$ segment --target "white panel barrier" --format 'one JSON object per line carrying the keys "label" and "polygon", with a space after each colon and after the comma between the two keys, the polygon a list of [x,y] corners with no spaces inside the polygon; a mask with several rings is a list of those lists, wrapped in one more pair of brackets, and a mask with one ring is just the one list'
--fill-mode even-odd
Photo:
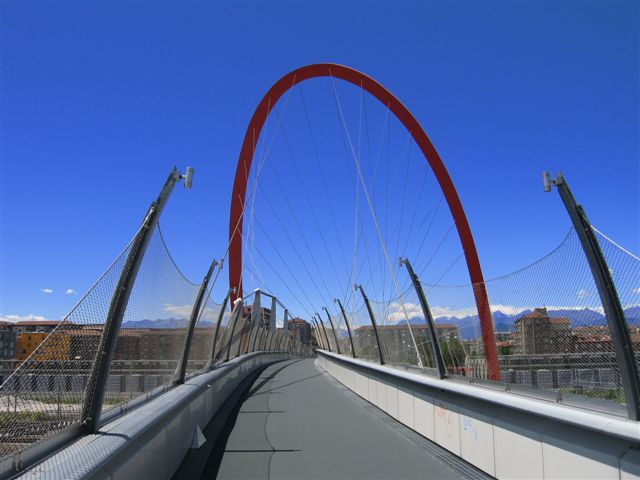
{"label": "white panel barrier", "polygon": [[435,410],[434,420],[435,442],[444,447],[448,450],[460,456],[460,416],[458,406],[454,403],[445,401],[442,398],[436,397],[434,406]]}
{"label": "white panel barrier", "polygon": [[411,391],[403,388],[398,388],[398,420],[405,425],[412,429],[415,429],[414,414],[414,397]]}
{"label": "white panel barrier", "polygon": [[481,411],[472,399],[460,404],[460,441],[461,457],[470,463],[477,466],[482,470],[495,476],[495,461],[493,449],[494,441],[493,419],[500,407],[489,406],[485,411]]}
{"label": "white panel barrier", "polygon": [[542,478],[547,479],[640,479],[640,423],[621,417],[508,393],[485,387],[431,377],[331,353],[320,350],[317,362],[329,373],[351,390],[418,433],[459,456],[487,473],[500,479]]}

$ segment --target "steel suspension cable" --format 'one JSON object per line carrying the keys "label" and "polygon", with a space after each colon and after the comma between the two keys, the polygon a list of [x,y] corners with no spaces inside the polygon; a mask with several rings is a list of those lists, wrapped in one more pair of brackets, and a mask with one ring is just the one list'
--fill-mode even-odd
{"label": "steel suspension cable", "polygon": [[[314,309],[313,303],[308,296],[300,284],[298,279],[289,266],[289,265],[282,256],[282,255],[272,239],[260,221],[258,217],[256,217],[258,225],[266,237],[269,242],[272,246],[287,270],[297,285],[303,292],[312,309]],[[307,270],[307,272],[313,282],[313,278]],[[314,287],[315,287],[317,291],[317,286],[314,282]],[[290,236],[289,238],[290,242],[291,243]],[[285,232],[286,235],[286,229]]]}
{"label": "steel suspension cable", "polygon": [[[367,200],[373,219],[389,270],[391,274],[393,282],[398,294],[401,295],[400,287],[398,286],[396,278],[388,256],[387,248],[381,233],[377,219],[375,215],[367,189],[362,174],[359,161],[354,151],[350,136],[348,132],[335,86],[333,78],[332,76],[331,78],[334,96],[338,110],[346,136],[349,140],[349,144],[356,164],[356,169],[362,185],[363,191]],[[419,366],[422,367],[422,362],[420,355],[410,323],[408,314],[403,300],[401,304],[407,325],[415,348]]]}
{"label": "steel suspension cable", "polygon": [[279,114],[277,107],[275,107],[274,110],[282,132],[283,137],[291,158],[297,176],[302,186],[304,197],[310,210],[322,243],[328,258],[338,285],[341,285],[340,279],[338,274],[331,254],[328,248],[328,246],[314,207],[310,199],[306,188],[304,188],[304,179],[300,172],[298,162],[287,136],[284,126],[284,124]]}

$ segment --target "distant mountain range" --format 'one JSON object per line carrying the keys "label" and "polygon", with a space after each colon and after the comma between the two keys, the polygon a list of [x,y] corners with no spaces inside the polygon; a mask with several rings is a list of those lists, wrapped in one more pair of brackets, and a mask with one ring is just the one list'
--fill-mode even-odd
{"label": "distant mountain range", "polygon": [[[572,310],[566,309],[552,310],[550,309],[546,311],[550,318],[559,317],[569,318],[572,328],[584,326],[603,326],[607,324],[605,316],[597,311],[586,308],[578,310]],[[477,315],[462,317],[442,316],[434,319],[435,323],[448,323],[456,325],[458,327],[461,338],[466,339],[476,338],[480,335],[479,317]],[[512,331],[516,320],[526,314],[531,312],[531,310],[524,310],[516,314],[510,315],[499,311],[493,312],[494,328],[496,332]],[[626,319],[629,324],[640,326],[640,306],[633,306],[624,310]],[[424,325],[425,321],[421,318],[412,318],[409,323],[417,325]],[[396,323],[401,324],[405,323],[403,320]]]}
{"label": "distant mountain range", "polygon": [[[570,319],[572,327],[606,325],[606,319],[603,314],[587,308],[578,310],[559,309],[559,310],[547,310],[549,317],[564,317]],[[434,319],[436,323],[449,323],[457,326],[462,339],[470,339],[477,338],[481,332],[477,315],[463,317],[441,316]],[[155,329],[175,328],[186,328],[188,319],[167,318],[154,320],[148,319],[124,322],[121,328]],[[524,310],[516,314],[510,315],[497,311],[493,313],[494,328],[496,332],[512,331],[515,321],[522,316],[530,312],[532,310]],[[634,306],[624,309],[625,317],[629,324],[640,326],[640,306]],[[409,322],[413,325],[424,325],[425,321],[421,318],[412,318]],[[212,327],[213,323],[209,321],[201,321],[198,326],[205,327]],[[343,329],[338,329],[338,337],[347,337],[347,331]],[[402,320],[395,323],[401,325],[406,322]]]}

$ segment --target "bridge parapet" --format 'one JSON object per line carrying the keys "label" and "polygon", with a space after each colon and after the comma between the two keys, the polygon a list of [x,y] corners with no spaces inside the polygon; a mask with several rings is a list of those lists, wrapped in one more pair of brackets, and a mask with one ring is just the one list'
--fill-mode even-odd
{"label": "bridge parapet", "polygon": [[221,305],[212,300],[211,291],[221,270],[223,261],[213,261],[200,285],[189,281],[174,262],[159,227],[159,217],[174,186],[184,177],[173,168],[158,197],[150,206],[139,229],[127,246],[64,319],[34,325],[35,330],[21,332],[29,343],[36,342],[36,346],[20,358],[13,371],[0,375],[0,479],[18,474],[79,437],[97,434],[105,423],[162,395],[165,400],[177,387],[209,373],[229,361],[257,352],[306,355],[313,354],[310,346],[291,336],[281,322],[276,326],[275,311],[267,325],[268,310],[237,300],[230,312],[226,308],[231,291]]}
{"label": "bridge parapet", "polygon": [[504,390],[504,384],[474,384],[429,376],[403,369],[352,358],[325,351],[318,351],[318,361],[325,370],[349,389],[417,432],[454,453],[484,471],[498,478],[640,478],[640,422],[626,419],[622,410],[621,415],[558,404],[551,399],[546,400]]}
{"label": "bridge parapet", "polygon": [[69,479],[107,478],[116,479],[146,478],[171,478],[198,438],[201,431],[241,383],[255,372],[273,363],[291,358],[289,354],[283,353],[255,352],[233,359],[209,372],[192,378],[141,406],[103,424],[98,433],[82,437],[32,469],[26,471],[19,478],[30,479],[64,478]]}

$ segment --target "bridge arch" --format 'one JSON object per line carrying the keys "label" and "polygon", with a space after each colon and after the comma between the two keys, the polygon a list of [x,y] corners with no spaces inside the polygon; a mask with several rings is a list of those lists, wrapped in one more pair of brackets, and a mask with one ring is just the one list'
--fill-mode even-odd
{"label": "bridge arch", "polygon": [[242,296],[241,274],[242,270],[242,242],[243,210],[248,178],[258,139],[269,114],[281,96],[297,84],[312,78],[325,77],[337,78],[351,83],[362,88],[386,106],[410,133],[426,159],[438,182],[453,217],[462,246],[471,282],[474,287],[474,295],[480,322],[489,379],[500,380],[499,366],[492,318],[480,263],[470,227],[455,187],[442,160],[427,135],[411,112],[388,90],[374,79],[350,67],[329,63],[319,63],[301,67],[290,72],[275,82],[261,100],[254,112],[247,128],[240,153],[235,176],[231,201],[229,233],[229,286],[237,290],[232,300]]}

